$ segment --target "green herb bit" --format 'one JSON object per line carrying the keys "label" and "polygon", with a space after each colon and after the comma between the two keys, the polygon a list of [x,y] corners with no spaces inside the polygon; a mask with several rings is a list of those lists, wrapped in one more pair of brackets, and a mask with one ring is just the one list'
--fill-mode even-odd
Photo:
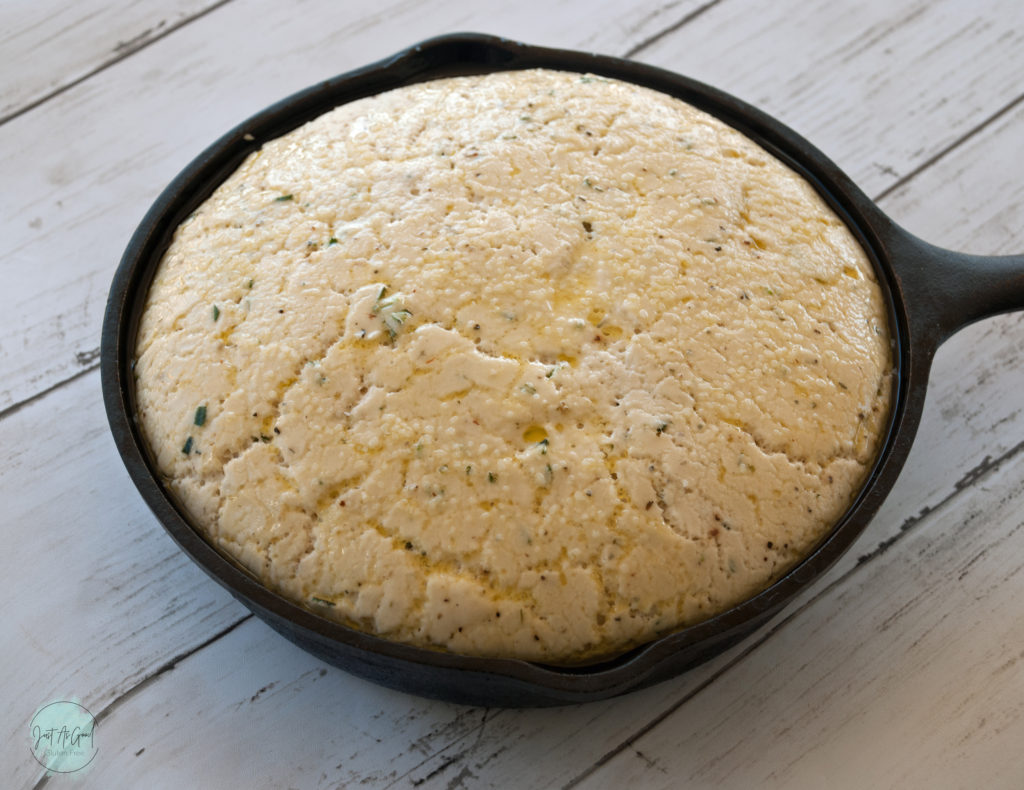
{"label": "green herb bit", "polygon": [[399,309],[385,314],[383,320],[392,340],[396,337],[402,325],[411,317],[412,313],[405,309]]}
{"label": "green herb bit", "polygon": [[339,243],[338,239],[337,238],[332,236],[329,239],[327,246],[331,246]]}
{"label": "green herb bit", "polygon": [[273,200],[276,202],[285,202],[292,201],[295,197],[291,194],[286,194],[277,197]]}
{"label": "green herb bit", "polygon": [[656,427],[656,434],[660,436],[668,427],[668,421],[664,421],[659,423]]}
{"label": "green herb bit", "polygon": [[190,454],[193,448],[193,439],[190,435],[184,444],[182,448],[182,453],[186,455]]}
{"label": "green herb bit", "polygon": [[492,472],[488,472],[488,482],[493,483],[497,482],[497,476],[496,474]]}
{"label": "green herb bit", "polygon": [[310,596],[310,601],[324,606],[332,607],[336,606],[335,602],[314,596]]}
{"label": "green herb bit", "polygon": [[207,409],[206,405],[201,405],[196,409],[194,417],[194,424],[197,426],[202,426],[205,424],[207,413]]}
{"label": "green herb bit", "polygon": [[373,316],[380,316],[392,340],[396,338],[400,329],[413,314],[403,306],[397,297],[385,298],[388,286],[382,286],[371,312]]}
{"label": "green herb bit", "polygon": [[551,464],[547,464],[545,471],[545,484],[550,485],[553,479],[553,469]]}
{"label": "green herb bit", "polygon": [[593,184],[589,177],[585,177],[584,180],[584,184],[588,187],[598,192],[604,191],[603,189]]}
{"label": "green herb bit", "polygon": [[519,120],[525,122],[530,122],[533,120],[532,116],[526,115],[522,115],[524,116],[520,116]]}
{"label": "green herb bit", "polygon": [[549,443],[549,439],[545,438],[536,443],[540,446],[541,450],[541,454],[546,455]]}
{"label": "green herb bit", "polygon": [[259,438],[261,442],[266,443],[268,443],[272,441],[272,437],[269,436],[261,433]]}
{"label": "green herb bit", "polygon": [[217,305],[213,305],[212,310],[212,316],[214,323],[219,319],[221,311]]}
{"label": "green herb bit", "polygon": [[247,283],[247,287],[248,289],[252,289],[254,285],[254,279],[250,278]]}
{"label": "green herb bit", "polygon": [[531,384],[527,383],[522,385],[520,389],[525,393],[531,395],[536,395],[537,393],[536,388],[531,385]]}
{"label": "green herb bit", "polygon": [[471,475],[472,471],[472,467],[471,465],[467,465],[465,469],[466,473],[467,476]]}

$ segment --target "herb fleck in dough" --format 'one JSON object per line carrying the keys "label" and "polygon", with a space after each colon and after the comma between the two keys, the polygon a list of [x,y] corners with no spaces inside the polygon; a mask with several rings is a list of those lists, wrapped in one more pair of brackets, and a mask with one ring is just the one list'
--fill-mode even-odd
{"label": "herb fleck in dough", "polygon": [[541,70],[439,80],[352,102],[262,147],[180,227],[154,279],[138,333],[136,374],[140,421],[162,474],[209,539],[277,590],[325,616],[395,640],[471,654],[571,663],[613,653],[724,610],[765,587],[803,556],[847,508],[875,456],[888,410],[891,361],[883,301],[868,260],[851,234],[807,183],[735,130],[673,98],[616,81]]}

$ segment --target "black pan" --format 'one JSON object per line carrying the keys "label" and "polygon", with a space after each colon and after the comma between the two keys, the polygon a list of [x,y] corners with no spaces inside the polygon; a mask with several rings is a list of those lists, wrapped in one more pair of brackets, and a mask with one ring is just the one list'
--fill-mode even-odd
{"label": "black pan", "polygon": [[[989,315],[1024,308],[1024,256],[978,257],[943,250],[925,243],[895,225],[823,154],[786,126],[732,96],[692,80],[653,67],[609,57],[536,47],[484,35],[456,34],[432,39],[377,63],[321,83],[269,107],[230,131],[196,158],[160,195],[129,242],[111,287],[102,333],[101,368],[106,410],[116,444],[138,490],[171,536],[195,562],[274,629],[324,660],[383,685],[426,696],[469,704],[515,706],[564,704],[607,698],[670,678],[718,654],[753,632],[831,566],[862,532],[897,479],[920,420],[930,364],[937,346],[958,328]],[[467,657],[389,642],[325,619],[271,592],[240,566],[210,546],[161,483],[136,423],[132,365],[137,324],[151,278],[175,228],[256,148],[337,105],[392,88],[440,77],[536,67],[594,73],[635,83],[684,99],[745,133],[807,179],[856,234],[870,256],[887,299],[896,370],[895,395],[885,441],[874,468],[852,506],[806,558],[765,591],[708,620],[665,636],[604,663],[578,668],[555,667],[513,660]]]}

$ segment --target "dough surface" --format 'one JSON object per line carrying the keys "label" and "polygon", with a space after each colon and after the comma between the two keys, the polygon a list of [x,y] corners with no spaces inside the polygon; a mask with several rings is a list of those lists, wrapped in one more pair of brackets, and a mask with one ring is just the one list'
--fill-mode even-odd
{"label": "dough surface", "polygon": [[447,79],[407,87],[339,107],[257,151],[179,228],[151,286],[137,338],[136,380],[139,419],[162,475],[210,540],[282,594],[320,613],[385,638],[467,654],[572,663],[617,652],[729,608],[767,586],[808,552],[850,505],[876,454],[889,410],[891,358],[885,306],[870,263],[852,234],[805,181],[750,140],[711,116],[657,92],[594,76],[536,70]]}

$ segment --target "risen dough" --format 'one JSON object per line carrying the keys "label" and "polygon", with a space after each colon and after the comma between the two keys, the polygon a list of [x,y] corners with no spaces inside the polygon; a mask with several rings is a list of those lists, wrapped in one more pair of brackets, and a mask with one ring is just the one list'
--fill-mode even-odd
{"label": "risen dough", "polygon": [[612,653],[728,608],[766,586],[809,550],[848,507],[878,449],[890,393],[890,344],[882,298],[869,261],[853,236],[805,181],[737,131],[677,100],[636,86],[580,74],[530,71],[432,81],[346,104],[264,147],[247,160],[178,231],[152,284],[137,340],[137,389],[140,421],[167,483],[212,540],[276,590],[326,616],[395,640],[473,654],[570,663]]}

